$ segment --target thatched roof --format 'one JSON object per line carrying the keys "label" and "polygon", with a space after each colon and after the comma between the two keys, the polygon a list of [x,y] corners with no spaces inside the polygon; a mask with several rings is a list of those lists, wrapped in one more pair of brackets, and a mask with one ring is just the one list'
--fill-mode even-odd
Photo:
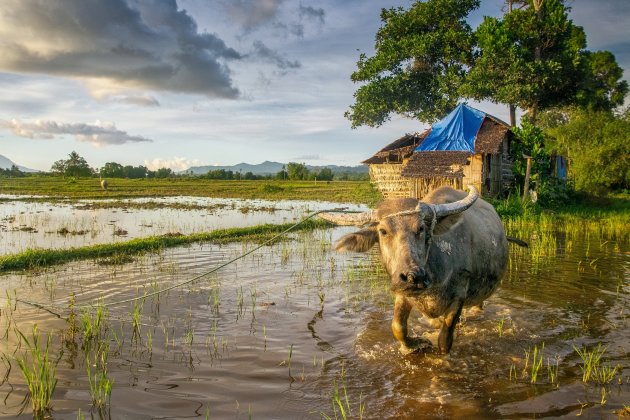
{"label": "thatched roof", "polygon": [[477,133],[475,144],[475,153],[494,154],[499,153],[503,140],[508,133],[511,133],[509,125],[493,117],[486,116]]}
{"label": "thatched roof", "polygon": [[421,143],[431,130],[427,130],[421,133],[407,134],[391,143],[386,146],[378,152],[368,159],[361,163],[365,164],[400,163],[411,155],[416,147]]}
{"label": "thatched roof", "polygon": [[[463,178],[463,166],[468,163],[468,159],[472,156],[474,146],[474,154],[496,154],[500,152],[504,138],[511,135],[510,126],[506,123],[495,117],[474,109],[466,105],[459,105],[452,113],[433,126],[441,128],[430,136],[431,128],[420,134],[408,134],[387,145],[373,156],[362,163],[367,164],[381,164],[385,163],[402,164],[404,159],[409,159],[401,174],[404,178],[436,177]],[[459,141],[463,131],[453,133],[453,129],[448,127],[442,131],[442,121],[449,123],[459,117],[464,124],[469,123],[474,124],[471,119],[461,115],[457,116],[456,111],[462,107],[466,109],[459,111],[471,114],[477,118],[476,135],[472,132],[474,136],[474,144],[472,137],[466,137],[466,142]],[[423,151],[415,151],[420,144],[424,144]],[[463,130],[462,125],[455,125],[455,130]],[[429,141],[423,142],[429,136]],[[469,148],[459,148],[465,146]]]}
{"label": "thatched roof", "polygon": [[464,151],[425,151],[413,153],[407,164],[403,169],[401,175],[408,178],[427,177],[448,177],[463,178],[463,167],[467,162],[469,157],[472,156],[470,152]]}

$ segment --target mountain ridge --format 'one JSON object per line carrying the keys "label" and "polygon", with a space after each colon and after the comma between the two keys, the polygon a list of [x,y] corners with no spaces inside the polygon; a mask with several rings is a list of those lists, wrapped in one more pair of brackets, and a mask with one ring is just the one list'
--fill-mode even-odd
{"label": "mountain ridge", "polygon": [[13,165],[17,166],[20,171],[25,172],[38,172],[40,171],[36,170],[19,165],[15,163],[11,160],[5,156],[0,154],[0,169],[10,169]]}
{"label": "mountain ridge", "polygon": [[[234,172],[240,172],[244,173],[251,172],[255,175],[273,175],[281,171],[284,166],[286,170],[286,164],[278,162],[269,161],[265,161],[259,164],[251,164],[244,162],[233,165],[213,165],[193,166],[179,173],[191,173],[198,175],[205,174],[211,170],[230,170]],[[335,173],[368,173],[368,167],[365,165],[352,166],[326,165],[317,166],[313,165],[305,165],[309,171],[316,171],[325,168],[329,168]]]}

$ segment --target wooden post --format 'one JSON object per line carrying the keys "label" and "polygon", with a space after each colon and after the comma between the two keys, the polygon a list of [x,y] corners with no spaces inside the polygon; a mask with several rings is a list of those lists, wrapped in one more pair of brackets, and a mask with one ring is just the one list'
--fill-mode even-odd
{"label": "wooden post", "polygon": [[531,171],[531,161],[532,157],[530,156],[523,155],[523,157],[527,159],[526,174],[525,173],[524,187],[523,198],[523,202],[527,202],[528,197],[529,193],[529,182]]}

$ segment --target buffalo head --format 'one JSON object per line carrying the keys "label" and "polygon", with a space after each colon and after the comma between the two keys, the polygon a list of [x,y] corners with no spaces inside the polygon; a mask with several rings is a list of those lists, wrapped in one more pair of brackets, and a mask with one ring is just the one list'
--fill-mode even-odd
{"label": "buffalo head", "polygon": [[[437,226],[443,218],[463,212],[478,199],[478,191],[469,185],[470,192],[465,198],[451,203],[439,204],[431,204],[409,198],[404,199],[386,200],[374,210],[357,214],[344,214],[324,213],[319,216],[336,224],[365,226],[361,230],[346,235],[339,239],[335,245],[336,251],[366,252],[378,242],[383,264],[390,277],[392,291],[406,295],[417,295],[430,286],[433,280],[427,262],[430,245]],[[448,229],[448,226],[440,226],[441,229]]]}

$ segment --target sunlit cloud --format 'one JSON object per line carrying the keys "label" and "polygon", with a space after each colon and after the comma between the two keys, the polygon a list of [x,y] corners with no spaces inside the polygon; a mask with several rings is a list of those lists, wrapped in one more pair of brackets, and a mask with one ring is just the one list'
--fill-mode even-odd
{"label": "sunlit cloud", "polygon": [[52,121],[44,121],[26,122],[14,119],[12,120],[0,120],[0,129],[7,129],[13,132],[14,135],[21,137],[35,139],[54,139],[60,136],[71,135],[78,141],[91,143],[96,146],[115,145],[138,142],[152,142],[152,140],[141,136],[134,136],[116,128],[115,124],[111,123],[97,121],[95,124],[75,123],[63,123]]}
{"label": "sunlit cloud", "polygon": [[182,171],[187,169],[193,166],[198,166],[202,165],[202,161],[195,159],[188,159],[181,157],[173,157],[175,158],[168,159],[156,158],[152,160],[144,160],[144,164],[148,169],[153,171],[157,170],[161,168],[169,168],[175,171]]}

